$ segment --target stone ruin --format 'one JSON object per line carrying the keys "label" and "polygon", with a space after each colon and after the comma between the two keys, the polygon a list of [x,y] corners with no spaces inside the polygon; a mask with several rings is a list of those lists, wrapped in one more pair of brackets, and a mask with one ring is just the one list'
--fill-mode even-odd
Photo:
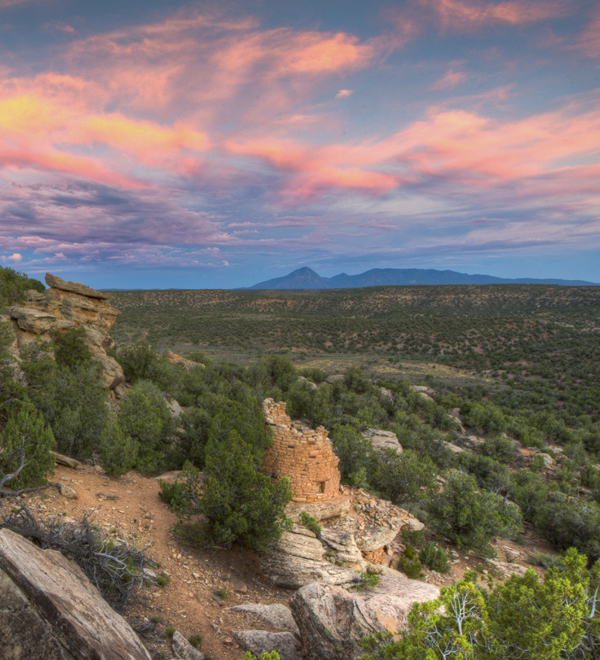
{"label": "stone ruin", "polygon": [[286,402],[275,402],[270,398],[263,401],[262,408],[267,424],[271,427],[273,435],[273,443],[266,453],[262,469],[273,478],[278,479],[285,476],[289,478],[293,496],[292,501],[306,503],[329,501],[339,496],[340,476],[338,468],[339,458],[334,454],[331,442],[328,437],[328,431],[322,426],[314,430],[302,423],[292,421],[286,413]]}
{"label": "stone ruin", "polygon": [[93,357],[101,363],[105,383],[118,397],[124,392],[125,380],[120,364],[106,353],[106,349],[115,345],[109,333],[120,312],[108,303],[108,295],[79,283],[69,282],[48,273],[45,278],[46,284],[50,287],[43,293],[33,290],[29,290],[27,299],[16,305],[10,306],[8,313],[16,336],[10,351],[18,364],[21,349],[37,338],[48,341],[52,331],[64,332],[71,328],[83,328],[85,332],[85,341]]}

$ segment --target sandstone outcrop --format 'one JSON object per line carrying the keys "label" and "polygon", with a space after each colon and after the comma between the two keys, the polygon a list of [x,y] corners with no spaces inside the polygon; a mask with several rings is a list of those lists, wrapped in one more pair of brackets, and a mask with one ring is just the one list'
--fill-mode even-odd
{"label": "sandstone outcrop", "polygon": [[340,459],[334,454],[327,430],[323,427],[319,427],[315,430],[299,422],[294,422],[286,415],[286,402],[275,403],[273,399],[265,399],[261,405],[267,423],[272,429],[273,441],[264,458],[263,471],[276,480],[285,476],[289,478],[294,502],[314,502],[331,500],[339,496],[340,474],[337,468]]}
{"label": "sandstone outcrop", "polygon": [[364,654],[360,642],[362,637],[384,631],[384,628],[374,612],[362,599],[340,587],[320,584],[311,584],[300,589],[290,600],[292,611],[301,633],[304,655],[307,660],[338,660],[342,658],[349,660],[358,660]]}
{"label": "sandstone outcrop", "polygon": [[108,604],[79,568],[56,551],[41,550],[22,537],[4,528],[0,533],[0,654],[3,660],[18,660],[41,658],[48,660],[150,660],[150,656],[128,624]]}
{"label": "sandstone outcrop", "polygon": [[83,328],[85,332],[85,341],[94,358],[101,363],[106,386],[115,391],[117,395],[122,393],[125,380],[121,366],[106,353],[106,349],[114,345],[109,333],[120,312],[107,302],[108,295],[79,283],[69,282],[48,273],[46,277],[46,282],[50,288],[43,293],[33,290],[29,291],[27,299],[18,305],[13,305],[8,310],[16,336],[16,350],[12,353],[18,358],[18,351],[25,345],[39,337],[44,340],[49,340],[51,331],[65,331],[71,328]]}
{"label": "sandstone outcrop", "polygon": [[261,567],[274,586],[297,589],[313,582],[321,582],[327,584],[349,584],[359,579],[356,571],[328,561],[326,550],[322,543],[314,533],[302,527],[295,525],[291,531],[283,532],[282,536],[271,552],[261,557]]}
{"label": "sandstone outcrop", "polygon": [[190,360],[171,351],[167,351],[167,358],[171,363],[176,364],[188,371],[194,368],[200,367],[198,368],[204,369],[205,365],[201,363]]}
{"label": "sandstone outcrop", "polygon": [[372,444],[373,448],[377,450],[390,449],[398,453],[402,453],[403,449],[398,439],[396,434],[392,432],[369,428],[362,434],[364,438]]}
{"label": "sandstone outcrop", "polygon": [[293,634],[299,637],[299,630],[289,609],[283,605],[278,603],[268,605],[253,603],[245,603],[240,605],[229,608],[231,611],[243,613],[256,618],[278,630],[288,632]]}
{"label": "sandstone outcrop", "polygon": [[304,652],[303,657],[307,660],[338,660],[342,658],[350,660],[359,660],[364,653],[360,641],[364,636],[386,631],[395,632],[406,627],[408,614],[414,603],[436,599],[439,595],[439,589],[432,585],[402,577],[390,577],[383,575],[378,585],[353,593],[337,586],[313,584],[301,588],[289,601],[292,612],[300,631]]}
{"label": "sandstone outcrop", "polygon": [[250,652],[259,659],[262,653],[269,653],[274,650],[279,654],[280,660],[300,660],[302,647],[298,639],[292,634],[288,632],[275,633],[259,630],[234,630],[232,634],[237,643],[244,649]]}

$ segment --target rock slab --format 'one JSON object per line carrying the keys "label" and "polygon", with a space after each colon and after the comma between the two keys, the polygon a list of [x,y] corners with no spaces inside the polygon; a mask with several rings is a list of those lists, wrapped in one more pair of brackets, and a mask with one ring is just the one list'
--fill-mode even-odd
{"label": "rock slab", "polygon": [[314,583],[301,588],[290,600],[290,607],[300,630],[305,660],[359,660],[364,653],[360,643],[361,638],[385,630],[372,609],[362,600],[341,587]]}
{"label": "rock slab", "polygon": [[43,551],[24,538],[3,528],[0,533],[0,655],[5,660],[20,660],[38,658],[46,660],[150,660],[150,656],[134,632],[121,616],[115,613],[79,568],[58,552],[47,550]]}
{"label": "rock slab", "polygon": [[232,634],[237,643],[243,648],[251,653],[259,659],[262,653],[268,653],[275,651],[279,654],[280,660],[299,660],[301,657],[301,644],[295,636],[288,632],[275,633],[257,630],[234,630]]}

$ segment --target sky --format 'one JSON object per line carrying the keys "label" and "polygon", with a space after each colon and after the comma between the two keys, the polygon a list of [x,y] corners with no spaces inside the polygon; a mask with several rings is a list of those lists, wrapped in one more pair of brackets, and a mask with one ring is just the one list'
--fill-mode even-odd
{"label": "sky", "polygon": [[179,3],[153,0],[0,0],[0,263],[41,278],[46,271],[99,288],[240,288],[308,265],[323,276],[360,273],[371,268],[436,268],[509,277],[555,277],[600,282],[600,1],[594,0],[258,0]]}

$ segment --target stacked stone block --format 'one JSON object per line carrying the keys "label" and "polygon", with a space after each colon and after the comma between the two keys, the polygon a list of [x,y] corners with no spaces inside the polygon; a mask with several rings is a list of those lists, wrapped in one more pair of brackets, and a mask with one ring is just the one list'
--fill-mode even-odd
{"label": "stacked stone block", "polygon": [[278,479],[285,476],[289,478],[294,502],[317,502],[330,500],[339,496],[340,474],[337,467],[339,460],[333,451],[332,444],[328,437],[328,431],[322,426],[314,430],[299,422],[293,422],[286,413],[286,402],[277,402],[272,399],[266,399],[261,405],[267,424],[272,428],[273,442],[266,454],[262,469],[273,478]]}

